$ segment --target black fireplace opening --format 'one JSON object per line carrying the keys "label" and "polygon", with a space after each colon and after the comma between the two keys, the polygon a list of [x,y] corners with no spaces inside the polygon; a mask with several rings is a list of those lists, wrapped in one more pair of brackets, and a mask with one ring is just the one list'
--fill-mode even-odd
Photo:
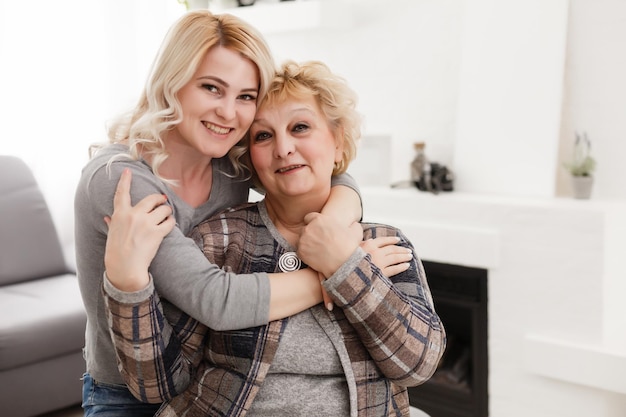
{"label": "black fireplace opening", "polygon": [[436,310],[442,320],[447,336],[447,346],[437,370],[430,380],[419,386],[408,388],[410,404],[426,412],[432,417],[488,417],[488,407],[487,292],[487,270],[483,269],[428,261],[423,261],[424,267],[433,298]]}

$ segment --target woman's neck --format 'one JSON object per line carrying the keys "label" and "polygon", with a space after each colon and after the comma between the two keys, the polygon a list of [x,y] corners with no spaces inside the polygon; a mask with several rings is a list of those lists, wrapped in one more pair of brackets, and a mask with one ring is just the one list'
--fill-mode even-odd
{"label": "woman's neck", "polygon": [[270,196],[265,196],[265,204],[269,216],[272,222],[282,236],[292,245],[297,246],[301,231],[305,225],[304,220],[305,215],[312,212],[320,212],[329,196],[323,197],[324,196],[315,197],[308,195],[285,199],[274,199]]}
{"label": "woman's neck", "polygon": [[[175,181],[177,184],[169,187],[175,194],[192,207],[196,208],[208,201],[211,192],[213,175],[212,159],[200,154],[189,147],[181,147],[175,145],[171,146],[167,146],[168,157],[159,167],[159,174],[166,179]],[[152,160],[148,162],[152,165]]]}

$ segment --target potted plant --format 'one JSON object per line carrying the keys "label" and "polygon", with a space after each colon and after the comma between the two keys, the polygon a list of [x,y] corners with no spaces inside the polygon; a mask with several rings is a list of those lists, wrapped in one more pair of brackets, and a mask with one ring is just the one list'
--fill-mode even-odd
{"label": "potted plant", "polygon": [[572,187],[575,199],[590,199],[593,183],[593,175],[596,165],[596,161],[591,155],[591,144],[586,133],[580,134],[576,132],[572,160],[564,164],[565,168],[570,172],[572,181]]}

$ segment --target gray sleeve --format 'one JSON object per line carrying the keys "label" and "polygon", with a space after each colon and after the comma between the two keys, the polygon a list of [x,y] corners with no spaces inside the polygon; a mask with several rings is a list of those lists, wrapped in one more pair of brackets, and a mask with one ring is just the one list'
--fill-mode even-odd
{"label": "gray sleeve", "polygon": [[339,185],[347,186],[352,189],[358,194],[361,204],[361,221],[363,218],[363,212],[364,214],[363,206],[363,202],[359,187],[355,179],[351,175],[347,173],[343,173],[335,176],[332,176],[331,181],[331,186],[333,187]]}
{"label": "gray sleeve", "polygon": [[219,331],[260,326],[268,323],[270,293],[269,280],[266,273],[240,274],[235,279],[235,274],[226,272],[216,265],[209,262],[193,240],[182,235],[180,229],[174,229],[163,241],[150,268],[156,289],[161,296],[188,314],[212,329]]}
{"label": "gray sleeve", "polygon": [[[270,294],[269,279],[266,273],[241,274],[234,279],[235,275],[224,271],[214,264],[210,263],[191,239],[187,238],[179,228],[175,227],[163,241],[149,269],[154,281],[154,286],[160,295],[200,322],[216,330],[229,330],[259,326],[268,323]],[[131,199],[133,205],[147,195],[155,193],[165,193],[166,189],[143,164],[133,161],[121,161],[111,164],[111,177],[103,167],[93,173],[89,185],[89,199],[91,207],[82,207],[81,210],[93,210],[95,223],[100,219],[105,234],[106,230],[102,217],[112,212],[113,194],[122,171],[126,166],[132,169]],[[103,259],[93,260],[100,263]]]}
{"label": "gray sleeve", "polygon": [[343,185],[353,189],[361,197],[360,190],[356,181],[351,175],[347,173],[336,175],[331,178],[331,186]]}

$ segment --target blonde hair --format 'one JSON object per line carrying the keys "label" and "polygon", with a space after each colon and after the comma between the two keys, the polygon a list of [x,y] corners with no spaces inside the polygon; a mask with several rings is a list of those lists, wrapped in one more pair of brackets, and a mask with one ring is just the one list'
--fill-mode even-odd
{"label": "blonde hair", "polygon": [[153,171],[157,177],[167,182],[172,182],[159,176],[159,167],[168,157],[161,134],[173,128],[182,121],[182,110],[177,94],[191,79],[207,52],[213,47],[218,45],[237,52],[255,64],[259,73],[259,91],[258,100],[262,99],[275,72],[275,64],[268,45],[262,36],[256,29],[237,17],[227,14],[213,14],[207,10],[194,10],[183,15],[169,30],[156,57],[146,84],[135,108],[112,123],[108,128],[109,143],[128,142],[131,158],[136,160],[149,154]]}
{"label": "blonde hair", "polygon": [[[345,79],[331,72],[327,65],[319,61],[308,61],[299,64],[291,60],[283,63],[271,82],[265,95],[258,105],[258,110],[268,106],[276,106],[290,99],[302,99],[314,96],[333,133],[338,140],[343,142],[343,156],[341,161],[334,165],[333,176],[346,172],[350,163],[356,156],[358,142],[361,136],[361,115],[356,111],[357,95],[348,85]],[[249,132],[244,139],[228,153],[237,173],[249,172],[259,187],[254,169],[251,163],[249,153]]]}

